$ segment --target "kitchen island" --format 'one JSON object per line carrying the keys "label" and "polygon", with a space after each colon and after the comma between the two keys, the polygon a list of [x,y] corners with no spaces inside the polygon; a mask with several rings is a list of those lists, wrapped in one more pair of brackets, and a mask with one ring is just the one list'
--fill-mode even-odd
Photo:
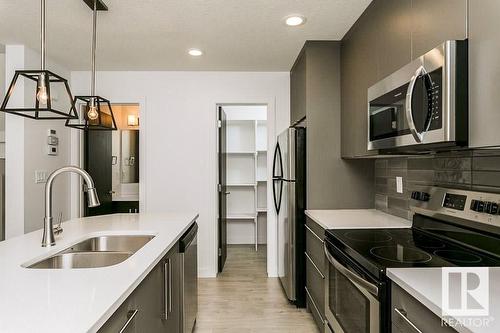
{"label": "kitchen island", "polygon": [[[62,224],[64,232],[57,237],[55,246],[45,248],[41,247],[42,230],[39,230],[0,242],[0,332],[96,332],[107,321],[168,252],[176,245],[180,238],[195,222],[198,217],[197,213],[166,213],[164,214],[118,214],[75,219]],[[148,235],[154,237],[134,254],[122,262],[111,266],[95,268],[57,269],[35,269],[26,267],[88,238],[103,235]]]}
{"label": "kitchen island", "polygon": [[[430,268],[391,268],[387,270],[387,276],[397,285],[414,298],[438,317],[442,318],[444,312],[443,307],[442,295],[443,281],[442,268],[436,267]],[[453,324],[453,328],[460,333],[495,333],[500,331],[500,286],[496,282],[500,280],[500,268],[496,267],[492,267],[488,269],[489,282],[487,292],[489,304],[488,315],[484,316],[445,316],[445,320],[449,321]]]}

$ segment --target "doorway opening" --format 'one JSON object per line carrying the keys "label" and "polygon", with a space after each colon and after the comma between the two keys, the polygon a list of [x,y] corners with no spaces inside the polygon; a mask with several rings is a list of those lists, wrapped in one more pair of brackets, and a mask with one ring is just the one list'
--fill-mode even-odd
{"label": "doorway opening", "polygon": [[93,178],[101,202],[100,206],[93,208],[85,208],[84,215],[91,216],[118,213],[139,213],[139,104],[111,104],[117,127],[116,131],[85,131],[84,136],[84,168]]}
{"label": "doorway opening", "polygon": [[[218,145],[219,161],[218,165],[219,215],[218,227],[219,249],[219,273],[223,271],[227,257],[239,257],[236,262],[257,260],[261,265],[254,265],[255,269],[262,269],[262,273],[266,275],[267,233],[267,194],[268,190],[267,125],[267,105],[233,105],[218,105]],[[228,260],[229,264],[235,260]]]}

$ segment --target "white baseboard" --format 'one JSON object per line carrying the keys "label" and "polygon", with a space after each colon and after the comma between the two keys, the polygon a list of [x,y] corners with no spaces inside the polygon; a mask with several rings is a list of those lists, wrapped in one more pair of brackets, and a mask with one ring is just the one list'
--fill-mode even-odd
{"label": "white baseboard", "polygon": [[217,277],[217,272],[214,272],[213,270],[205,268],[199,268],[198,271],[198,277],[201,278],[213,278]]}

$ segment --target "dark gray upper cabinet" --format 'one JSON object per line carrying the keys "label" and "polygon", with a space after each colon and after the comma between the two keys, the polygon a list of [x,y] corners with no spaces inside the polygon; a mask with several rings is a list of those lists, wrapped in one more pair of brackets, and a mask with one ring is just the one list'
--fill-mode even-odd
{"label": "dark gray upper cabinet", "polygon": [[291,96],[290,103],[290,108],[291,112],[290,117],[290,125],[293,125],[303,119],[306,115],[306,53],[303,49],[300,54],[292,68],[290,74],[290,92]]}
{"label": "dark gray upper cabinet", "polygon": [[417,58],[447,40],[462,40],[467,38],[467,0],[412,0],[411,7],[411,21],[412,59]]}
{"label": "dark gray upper cabinet", "polygon": [[475,148],[483,147],[500,146],[500,135],[498,131],[498,124],[500,124],[500,113],[498,109],[500,104],[500,95],[498,91],[498,80],[500,76],[500,63],[499,59],[500,49],[500,39],[498,35],[498,31],[500,16],[500,0],[469,0],[469,146]]}
{"label": "dark gray upper cabinet", "polygon": [[[293,70],[305,69],[301,84],[296,85],[302,88],[298,94],[291,85],[292,100],[296,100],[296,104],[304,107],[307,124],[306,156],[307,168],[306,182],[307,186],[307,209],[359,208],[370,208],[373,204],[373,163],[365,163],[365,161],[352,161],[348,163],[341,158],[341,88],[340,49],[341,43],[337,41],[306,41]],[[357,71],[359,79],[366,78],[361,71]],[[352,189],[347,194],[345,188]],[[367,109],[358,104],[359,108]],[[296,119],[304,116],[300,115]],[[302,70],[296,72],[302,73]]]}
{"label": "dark gray upper cabinet", "polygon": [[383,37],[376,40],[377,45],[378,71],[378,80],[382,79],[399,69],[411,61],[411,5],[411,0],[386,0],[382,1],[378,1],[377,5],[380,13],[376,28],[378,35]]}
{"label": "dark gray upper cabinet", "polygon": [[381,39],[378,34],[377,29],[379,25],[380,7],[379,1],[373,1],[343,39],[341,49],[341,131],[342,157],[347,158],[363,157],[377,153],[367,151],[367,89],[377,81],[378,75],[378,58],[377,53],[378,43]]}

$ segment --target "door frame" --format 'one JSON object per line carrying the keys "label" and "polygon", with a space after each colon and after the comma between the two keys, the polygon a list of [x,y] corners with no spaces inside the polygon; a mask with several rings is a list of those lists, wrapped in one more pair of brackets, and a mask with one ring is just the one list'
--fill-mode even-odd
{"label": "door frame", "polygon": [[219,177],[218,156],[219,135],[218,134],[218,108],[226,106],[266,106],[267,110],[267,202],[268,211],[267,214],[266,239],[267,251],[266,260],[267,268],[266,270],[268,277],[278,277],[277,260],[277,217],[274,208],[274,204],[272,188],[272,169],[274,148],[277,142],[276,123],[276,102],[274,98],[268,101],[242,102],[241,103],[235,102],[216,103],[214,115],[214,129],[216,136],[214,151],[217,157],[215,161],[216,166],[215,171],[215,182],[214,186],[216,199],[215,202],[216,215],[214,221],[214,227],[215,245],[214,249],[215,257],[215,266],[218,271],[218,257],[219,235],[218,225],[219,213],[218,186]]}
{"label": "door frame", "polygon": [[[145,96],[128,100],[122,100],[119,102],[112,102],[111,105],[135,104],[139,105],[139,115],[140,119],[139,126],[139,163],[140,167],[139,172],[139,209],[142,213],[147,211],[146,188],[147,181],[146,164],[146,148],[147,106]],[[70,202],[70,210],[71,218],[79,218],[84,216],[84,211],[85,207],[84,196],[81,190],[83,184],[81,178],[75,175],[71,175],[70,184],[70,191],[71,195]],[[70,135],[71,148],[70,157],[71,164],[83,168],[84,166],[84,131],[80,130],[72,129]]]}
{"label": "door frame", "polygon": [[[221,180],[221,173],[220,171],[221,163],[220,153],[221,155],[220,145],[220,134],[222,126],[220,122],[223,114],[226,119],[227,115],[225,113],[222,105],[218,105],[217,108],[217,177],[217,191],[218,189],[217,198],[218,207],[217,212],[217,273],[222,273],[227,257],[227,197],[225,193],[227,190],[227,178],[223,183]],[[222,230],[221,229],[221,210],[221,197],[224,197],[225,195],[226,204],[224,205],[226,209],[225,234],[226,245],[224,250],[221,241]],[[227,142],[227,126],[223,126],[226,130],[226,144]],[[226,153],[225,159],[227,163],[227,154]],[[227,164],[226,162],[226,174],[227,176]],[[227,147],[224,151],[227,153]],[[221,257],[224,257],[223,262]],[[223,120],[227,122],[227,119]]]}

